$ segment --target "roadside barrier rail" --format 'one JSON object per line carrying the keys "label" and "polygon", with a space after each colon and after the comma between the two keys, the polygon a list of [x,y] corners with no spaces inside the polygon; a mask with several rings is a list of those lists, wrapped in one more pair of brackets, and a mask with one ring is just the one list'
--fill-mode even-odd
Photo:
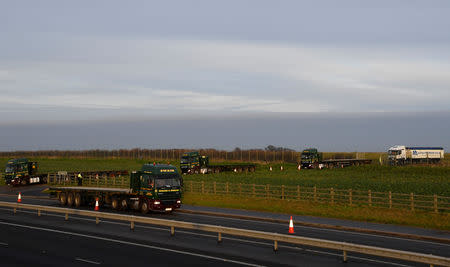
{"label": "roadside barrier rail", "polygon": [[170,227],[170,234],[175,235],[175,228],[179,228],[186,229],[217,233],[218,238],[218,242],[222,242],[222,234],[273,241],[273,249],[278,251],[278,242],[300,245],[316,247],[341,251],[343,252],[343,260],[347,261],[348,252],[352,252],[413,262],[429,264],[431,266],[450,266],[450,258],[426,254],[362,245],[304,237],[287,235],[227,227],[226,227],[170,220],[139,216],[108,213],[56,207],[6,202],[0,201],[0,206],[12,208],[15,214],[18,209],[35,210],[38,216],[42,216],[42,211],[65,214],[65,220],[69,220],[69,215],[75,215],[92,217],[96,217],[96,224],[100,224],[100,219],[109,219],[129,222],[131,231],[135,229],[135,223],[139,223]]}

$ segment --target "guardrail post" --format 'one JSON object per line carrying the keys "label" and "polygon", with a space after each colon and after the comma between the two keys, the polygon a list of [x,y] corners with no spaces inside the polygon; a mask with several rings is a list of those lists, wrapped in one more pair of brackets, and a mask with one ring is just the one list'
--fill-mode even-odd
{"label": "guardrail post", "polygon": [[435,193],[433,197],[434,197],[434,202],[433,200],[434,204],[434,212],[437,213],[438,213],[438,205],[437,196]]}
{"label": "guardrail post", "polygon": [[123,188],[124,184],[124,178],[122,175],[121,180],[121,185]]}
{"label": "guardrail post", "polygon": [[372,195],[371,190],[368,190],[368,203],[371,208],[372,205]]}
{"label": "guardrail post", "polygon": [[90,173],[88,180],[89,185],[92,185],[92,176]]}
{"label": "guardrail post", "polygon": [[226,182],[226,193],[228,196],[229,192],[229,184],[230,183]]}
{"label": "guardrail post", "polygon": [[392,206],[392,193],[393,192],[389,191],[389,207],[391,210]]}
{"label": "guardrail post", "polygon": [[266,188],[266,198],[269,199],[270,198],[269,195],[269,189],[270,187],[267,183]]}
{"label": "guardrail post", "polygon": [[411,208],[411,211],[414,211],[414,194],[412,193],[410,193]]}
{"label": "guardrail post", "polygon": [[135,226],[135,225],[134,221],[130,221],[130,230],[134,230]]}
{"label": "guardrail post", "polygon": [[349,189],[349,205],[352,205],[352,189]]}
{"label": "guardrail post", "polygon": [[204,194],[204,181],[201,182],[202,188],[202,194]]}
{"label": "guardrail post", "polygon": [[171,226],[170,232],[171,236],[174,236],[175,233],[174,226]]}
{"label": "guardrail post", "polygon": [[241,196],[242,190],[242,185],[243,184],[239,183],[239,196]]}
{"label": "guardrail post", "polygon": [[116,178],[114,175],[113,180],[113,185],[115,188],[116,184]]}
{"label": "guardrail post", "polygon": [[69,220],[68,219],[68,212],[66,212],[65,215],[65,221]]}
{"label": "guardrail post", "polygon": [[282,185],[282,190],[281,195],[282,193],[281,197],[283,201],[285,198],[285,187],[286,186]]}
{"label": "guardrail post", "polygon": [[14,207],[13,212],[14,216],[17,212],[17,208],[15,207]]}
{"label": "guardrail post", "polygon": [[97,218],[96,216],[96,225],[98,225],[100,221],[98,216]]}
{"label": "guardrail post", "polygon": [[334,190],[332,187],[330,190],[331,204],[332,205],[334,205]]}
{"label": "guardrail post", "polygon": [[255,188],[255,184],[251,185],[253,186],[252,188],[253,194],[254,199],[256,197]]}
{"label": "guardrail post", "polygon": [[275,239],[274,244],[273,250],[276,252],[278,249],[278,241],[276,240]]}
{"label": "guardrail post", "polygon": [[193,193],[193,181],[190,181],[190,192]]}
{"label": "guardrail post", "polygon": [[300,187],[301,186],[297,185],[297,200],[300,200]]}
{"label": "guardrail post", "polygon": [[216,194],[216,181],[214,181],[213,186],[214,194]]}
{"label": "guardrail post", "polygon": [[347,252],[345,249],[343,252],[343,262],[347,262]]}
{"label": "guardrail post", "polygon": [[104,184],[107,185],[107,175],[105,175],[104,178]]}
{"label": "guardrail post", "polygon": [[217,242],[220,243],[222,242],[222,237],[221,232],[218,232],[218,238]]}
{"label": "guardrail post", "polygon": [[42,210],[38,209],[38,216],[41,216],[41,211]]}

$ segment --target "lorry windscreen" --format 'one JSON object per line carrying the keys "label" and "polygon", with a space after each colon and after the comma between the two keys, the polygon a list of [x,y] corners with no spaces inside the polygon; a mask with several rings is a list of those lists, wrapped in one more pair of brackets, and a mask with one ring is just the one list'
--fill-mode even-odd
{"label": "lorry windscreen", "polygon": [[6,173],[10,173],[14,172],[14,166],[12,165],[6,165],[5,173],[6,171]]}
{"label": "lorry windscreen", "polygon": [[388,153],[390,155],[400,155],[401,153],[401,151],[399,150],[389,150]]}
{"label": "lorry windscreen", "polygon": [[189,157],[182,157],[180,162],[181,164],[188,163],[189,163]]}
{"label": "lorry windscreen", "polygon": [[155,185],[157,189],[168,187],[179,187],[181,186],[179,177],[178,176],[174,176],[170,178],[160,178],[155,179]]}

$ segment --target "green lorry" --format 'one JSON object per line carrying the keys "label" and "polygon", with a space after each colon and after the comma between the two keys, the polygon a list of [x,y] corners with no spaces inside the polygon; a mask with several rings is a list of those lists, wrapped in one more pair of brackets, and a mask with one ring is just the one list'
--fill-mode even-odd
{"label": "green lorry", "polygon": [[211,164],[209,161],[209,157],[201,154],[197,151],[183,153],[180,162],[180,169],[183,174],[195,174],[200,173],[204,174],[211,173],[217,173],[226,171],[243,172],[254,172],[256,168],[256,164],[246,163],[233,163]]}
{"label": "green lorry", "polygon": [[62,206],[73,206],[78,207],[84,205],[94,205],[98,200],[99,206],[106,204],[117,210],[124,210],[128,209],[139,210],[145,214],[150,210],[155,211],[171,212],[181,207],[181,196],[182,178],[175,166],[163,164],[143,164],[141,171],[133,171],[130,175],[130,183],[128,188],[114,188],[98,187],[76,186],[53,186],[49,188],[51,196],[57,198]]}
{"label": "green lorry", "polygon": [[38,173],[38,163],[36,162],[30,161],[26,158],[19,158],[17,159],[11,159],[7,162],[4,175],[5,183],[12,186],[21,185],[33,184],[40,183],[47,183],[47,174]]}
{"label": "green lorry", "polygon": [[302,151],[300,161],[301,168],[310,169],[315,169],[332,168],[339,167],[341,168],[349,166],[357,166],[367,164],[371,164],[373,160],[367,159],[331,159],[323,160],[323,153],[318,151],[316,148],[309,148]]}

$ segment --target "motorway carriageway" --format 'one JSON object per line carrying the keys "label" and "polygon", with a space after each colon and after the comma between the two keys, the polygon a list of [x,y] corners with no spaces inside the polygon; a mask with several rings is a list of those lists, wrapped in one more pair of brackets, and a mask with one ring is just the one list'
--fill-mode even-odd
{"label": "motorway carriageway", "polygon": [[[106,220],[95,226],[95,219],[71,216],[66,223],[62,214],[47,214],[43,212],[41,217],[30,211],[20,211],[14,216],[11,209],[0,208],[0,255],[6,264],[11,266],[17,264],[25,266],[35,265],[42,260],[43,265],[64,263],[64,265],[91,264],[118,265],[149,262],[153,265],[202,265],[221,264],[225,265],[306,266],[423,266],[384,258],[377,258],[366,255],[349,254],[347,263],[342,262],[341,252],[308,247],[298,247],[288,244],[280,244],[278,253],[272,251],[272,243],[268,241],[246,239],[224,235],[222,244],[217,244],[216,234],[179,229],[175,229],[175,236],[171,237],[168,228],[136,224],[135,231],[129,231],[129,223]],[[377,235],[311,227],[295,226],[296,235],[417,252],[450,257],[450,244]],[[165,219],[169,219],[286,234],[288,229],[287,224],[175,212],[171,214],[150,214],[144,215]],[[22,203],[53,206],[58,206],[58,201],[50,199],[35,199],[24,197]],[[15,202],[17,197],[1,195],[0,200]],[[120,212],[124,214],[140,215],[134,212]],[[103,209],[107,212],[113,212],[109,209]]]}

